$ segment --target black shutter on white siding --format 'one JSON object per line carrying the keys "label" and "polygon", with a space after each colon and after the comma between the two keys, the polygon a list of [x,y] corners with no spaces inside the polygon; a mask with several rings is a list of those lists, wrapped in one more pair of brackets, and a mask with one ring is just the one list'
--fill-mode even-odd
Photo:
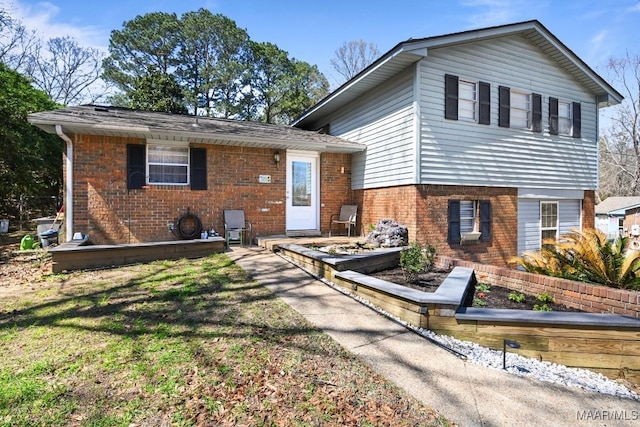
{"label": "black shutter on white siding", "polygon": [[581,138],[581,104],[578,102],[573,102],[573,125],[572,130],[573,128],[572,136],[575,138]]}
{"label": "black shutter on white siding", "polygon": [[141,189],[146,183],[146,146],[137,144],[127,144],[127,189]]}
{"label": "black shutter on white siding", "polygon": [[535,132],[542,132],[542,95],[534,93],[532,95],[532,130]]}
{"label": "black shutter on white siding", "polygon": [[450,243],[459,244],[461,239],[460,232],[460,200],[449,200],[448,205],[448,242]]}
{"label": "black shutter on white siding", "polygon": [[458,100],[459,94],[458,77],[453,75],[448,75],[448,73],[445,77],[445,118],[447,119],[458,120]]}
{"label": "black shutter on white siding", "polygon": [[559,131],[558,107],[558,98],[549,97],[549,131],[551,135],[558,135]]}
{"label": "black shutter on white siding", "polygon": [[479,124],[490,125],[490,84],[485,82],[479,82],[479,113],[478,120]]}
{"label": "black shutter on white siding", "polygon": [[481,234],[480,239],[482,241],[489,241],[491,238],[491,220],[492,222],[491,213],[491,204],[489,200],[481,200],[479,208],[480,212],[480,230]]}
{"label": "black shutter on white siding", "polygon": [[207,150],[204,148],[190,148],[190,181],[192,190],[207,190]]}
{"label": "black shutter on white siding", "polygon": [[510,127],[510,88],[503,86],[499,86],[499,116],[498,125],[501,127]]}

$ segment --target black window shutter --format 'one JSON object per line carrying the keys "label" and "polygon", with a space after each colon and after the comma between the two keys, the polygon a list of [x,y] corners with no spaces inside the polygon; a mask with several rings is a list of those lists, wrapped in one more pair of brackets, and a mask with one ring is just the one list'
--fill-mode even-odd
{"label": "black window shutter", "polygon": [[480,230],[481,234],[480,239],[482,241],[489,241],[491,238],[491,204],[489,200],[480,200]]}
{"label": "black window shutter", "polygon": [[581,104],[578,102],[573,102],[573,132],[572,136],[575,138],[580,138],[581,136]]}
{"label": "black window shutter", "polygon": [[447,119],[458,120],[458,97],[459,95],[458,78],[457,76],[447,74],[445,77],[445,118]]}
{"label": "black window shutter", "polygon": [[204,148],[190,148],[190,181],[192,190],[207,190],[207,150]]}
{"label": "black window shutter", "polygon": [[137,144],[127,144],[127,189],[141,189],[146,183],[146,146]]}
{"label": "black window shutter", "polygon": [[551,135],[558,135],[559,131],[558,110],[558,98],[549,97],[549,131]]}
{"label": "black window shutter", "polygon": [[451,243],[459,244],[461,239],[460,232],[460,200],[449,200],[448,205],[448,242]]}
{"label": "black window shutter", "polygon": [[490,124],[490,84],[485,82],[479,82],[479,113],[478,120],[479,124],[483,124],[488,125]]}
{"label": "black window shutter", "polygon": [[510,127],[510,88],[503,86],[499,86],[499,116],[498,125],[501,127]]}
{"label": "black window shutter", "polygon": [[532,115],[533,123],[532,130],[535,132],[542,132],[542,97],[540,94],[532,93]]}

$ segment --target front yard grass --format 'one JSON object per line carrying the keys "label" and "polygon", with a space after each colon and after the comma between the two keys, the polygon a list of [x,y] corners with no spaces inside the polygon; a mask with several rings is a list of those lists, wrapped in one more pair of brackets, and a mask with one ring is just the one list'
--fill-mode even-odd
{"label": "front yard grass", "polygon": [[45,426],[74,425],[88,426],[197,425],[449,425],[447,421],[381,377],[257,283],[248,280],[244,272],[223,254],[196,260],[163,261],[114,269],[47,276],[35,283],[26,283],[13,292],[4,292],[0,304],[0,426],[31,425]]}

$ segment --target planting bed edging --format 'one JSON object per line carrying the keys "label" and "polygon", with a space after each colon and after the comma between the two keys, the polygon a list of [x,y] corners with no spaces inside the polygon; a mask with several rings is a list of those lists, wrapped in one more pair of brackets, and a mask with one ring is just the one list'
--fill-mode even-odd
{"label": "planting bed edging", "polygon": [[640,318],[640,292],[612,288],[600,285],[574,281],[496,266],[482,264],[448,257],[440,256],[437,260],[438,265],[447,266],[463,266],[474,269],[479,282],[487,282],[531,295],[536,295],[546,292],[553,296],[556,303],[591,313],[610,313]]}
{"label": "planting bed edging", "polygon": [[[509,350],[527,357],[578,368],[584,368],[601,373],[612,379],[625,378],[633,383],[640,384],[640,319],[620,315],[570,312],[535,312],[528,310],[480,309],[462,307],[466,292],[473,288],[474,281],[470,279],[464,292],[459,283],[445,288],[445,292],[436,297],[437,292],[426,293],[381,280],[353,271],[338,271],[321,260],[336,257],[296,245],[291,245],[283,253],[311,272],[351,291],[390,314],[414,326],[479,344],[490,348],[501,349],[504,339],[517,340],[522,348]],[[367,266],[366,256],[360,256],[358,265]],[[468,268],[457,272],[470,272],[473,278],[473,270]],[[307,258],[316,254],[322,259]]]}

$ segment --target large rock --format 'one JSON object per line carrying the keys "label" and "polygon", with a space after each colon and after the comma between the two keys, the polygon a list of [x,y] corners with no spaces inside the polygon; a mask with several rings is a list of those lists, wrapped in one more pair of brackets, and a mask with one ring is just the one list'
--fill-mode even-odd
{"label": "large rock", "polygon": [[390,247],[398,247],[408,245],[408,230],[406,226],[398,224],[395,220],[389,219],[381,219],[378,223],[375,229],[369,233],[366,239],[366,244],[377,247],[381,246]]}

